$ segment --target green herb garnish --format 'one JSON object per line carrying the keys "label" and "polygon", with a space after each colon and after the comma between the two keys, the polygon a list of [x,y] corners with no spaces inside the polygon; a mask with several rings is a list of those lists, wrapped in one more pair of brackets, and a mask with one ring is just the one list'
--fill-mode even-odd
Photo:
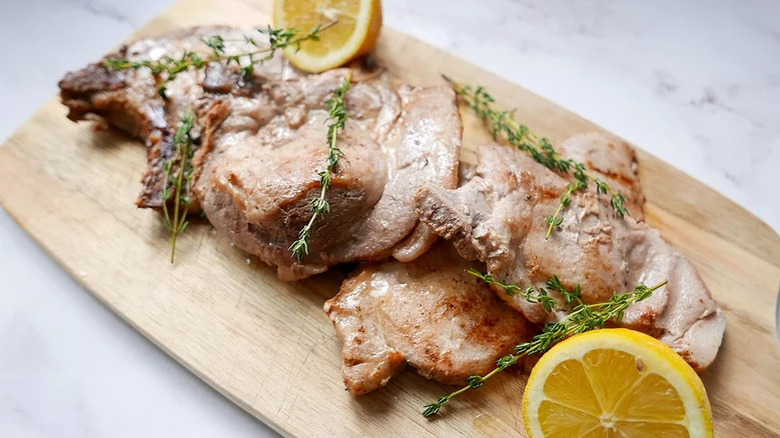
{"label": "green herb garnish", "polygon": [[212,53],[204,58],[197,53],[192,51],[186,52],[177,59],[166,54],[157,60],[132,61],[124,58],[111,58],[104,60],[104,64],[108,69],[118,70],[148,68],[156,77],[165,74],[158,86],[158,92],[160,96],[167,99],[167,84],[174,80],[178,74],[193,68],[197,70],[205,67],[208,63],[224,61],[228,65],[234,62],[239,66],[245,78],[249,78],[253,74],[255,65],[264,63],[274,57],[277,50],[293,47],[296,51],[300,50],[301,44],[307,41],[320,41],[320,32],[336,24],[336,20],[323,26],[318,24],[309,33],[303,33],[297,29],[274,28],[269,26],[265,29],[256,29],[261,34],[266,35],[269,46],[261,48],[260,44],[254,37],[246,36],[240,41],[259,49],[237,54],[227,54],[225,50],[225,42],[229,41],[218,34],[204,39],[203,42],[212,49]]}
{"label": "green herb garnish", "polygon": [[309,255],[309,241],[313,224],[319,216],[330,212],[330,205],[326,199],[326,193],[332,183],[332,179],[339,161],[343,154],[337,145],[338,130],[343,130],[346,122],[350,115],[346,109],[345,97],[350,87],[350,80],[346,79],[341,86],[334,91],[334,96],[327,101],[330,122],[327,133],[328,153],[326,160],[326,168],[319,173],[321,188],[320,195],[311,201],[312,216],[309,221],[299,232],[299,237],[289,248],[293,257],[301,261],[304,255]]}
{"label": "green herb garnish", "polygon": [[586,166],[582,163],[574,160],[561,157],[547,138],[538,136],[527,126],[517,121],[514,115],[515,110],[510,111],[495,109],[493,105],[496,100],[481,87],[475,87],[471,85],[457,83],[445,76],[445,80],[451,83],[455,91],[466,104],[470,106],[488,126],[494,139],[502,137],[510,144],[531,156],[536,161],[553,171],[565,174],[573,173],[574,181],[567,184],[567,189],[560,199],[558,207],[554,214],[545,218],[548,228],[545,238],[549,238],[554,228],[560,226],[564,220],[561,216],[562,210],[570,205],[572,194],[588,187],[589,181],[594,181],[598,194],[607,194],[611,195],[610,204],[617,217],[621,218],[630,214],[624,205],[626,198],[623,194],[615,191],[604,181],[588,172]]}
{"label": "green herb garnish", "polygon": [[[469,376],[465,387],[439,398],[436,402],[425,405],[422,413],[426,418],[436,415],[444,405],[463,392],[481,387],[487,380],[507,368],[516,364],[520,358],[526,355],[543,353],[559,341],[572,335],[604,327],[607,322],[613,320],[620,323],[628,306],[635,302],[641,301],[651,296],[654,291],[665,285],[667,280],[651,287],[639,285],[633,291],[616,294],[608,301],[590,305],[582,303],[580,299],[581,290],[579,284],[574,292],[566,290],[555,276],[546,283],[548,287],[561,293],[567,303],[576,303],[576,305],[564,319],[558,322],[547,324],[541,333],[537,334],[530,342],[523,343],[514,347],[516,353],[507,355],[498,360],[495,369],[483,376]],[[484,279],[488,283],[497,285],[516,294],[525,293],[519,286],[495,281],[492,276],[474,271],[470,273]],[[528,292],[531,297],[528,302],[541,302],[544,307],[548,301],[540,301],[539,297],[548,296],[547,292],[537,291],[536,296]]]}
{"label": "green herb garnish", "polygon": [[[194,152],[194,140],[191,132],[194,126],[194,114],[191,109],[181,118],[174,140],[175,153],[171,158],[163,163],[164,175],[162,197],[162,205],[164,224],[171,232],[171,263],[174,263],[177,237],[186,230],[189,223],[187,219],[188,208],[191,203],[191,189],[193,178],[192,160]],[[168,203],[173,196],[173,212],[172,217],[169,211]]]}

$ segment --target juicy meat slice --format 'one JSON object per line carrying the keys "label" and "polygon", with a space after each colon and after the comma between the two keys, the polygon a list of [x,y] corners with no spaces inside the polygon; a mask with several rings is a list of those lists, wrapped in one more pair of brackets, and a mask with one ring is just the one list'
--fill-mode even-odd
{"label": "juicy meat slice", "polygon": [[635,150],[627,143],[613,137],[607,137],[600,133],[592,132],[575,135],[567,139],[560,144],[560,153],[566,157],[583,163],[593,173],[599,176],[609,184],[612,189],[623,194],[627,197],[625,205],[632,217],[640,221],[643,216],[645,197],[638,176],[638,163]]}
{"label": "juicy meat slice", "polygon": [[703,372],[714,360],[719,349],[726,326],[725,316],[720,308],[712,298],[706,285],[691,263],[675,248],[663,239],[658,231],[645,225],[631,235],[635,246],[628,253],[628,267],[635,270],[629,274],[629,284],[656,284],[665,279],[669,282],[665,288],[667,299],[665,310],[660,313],[652,313],[652,309],[643,309],[640,305],[627,309],[623,323],[630,327],[638,327],[668,344],[699,372]]}
{"label": "juicy meat slice", "polygon": [[[68,107],[68,117],[75,121],[90,119],[100,120],[145,142],[147,149],[148,167],[143,179],[143,190],[137,202],[140,207],[161,207],[164,178],[163,163],[171,159],[175,151],[173,141],[179,121],[188,110],[201,104],[203,98],[216,94],[239,93],[256,82],[284,79],[298,74],[284,62],[280,55],[256,68],[252,81],[245,81],[237,73],[238,68],[234,63],[229,69],[218,63],[212,63],[202,70],[190,70],[179,73],[167,86],[167,99],[163,99],[158,92],[158,81],[148,68],[114,70],[104,67],[102,60],[77,71],[68,73],[59,83],[62,103]],[[184,53],[195,52],[205,59],[212,50],[204,44],[203,39],[219,34],[226,39],[226,53],[242,53],[252,49],[243,42],[244,31],[223,26],[189,28],[157,37],[138,40],[103,58],[121,58],[133,61],[157,60],[165,56],[180,58]]]}
{"label": "juicy meat slice", "polygon": [[[69,74],[60,82],[61,96],[72,120],[98,119],[146,142],[148,164],[138,205],[144,207],[162,207],[165,183],[164,165],[175,155],[174,139],[180,118],[193,107],[198,117],[199,140],[193,164],[195,176],[193,209],[202,208],[214,226],[228,235],[239,247],[278,267],[279,278],[295,280],[326,270],[332,264],[361,260],[373,260],[391,256],[409,262],[426,251],[438,237],[415,216],[413,196],[424,181],[447,188],[456,187],[461,125],[454,94],[448,87],[391,86],[385,78],[354,84],[347,97],[347,106],[352,115],[337,142],[344,154],[327,195],[332,211],[314,222],[308,255],[301,261],[293,260],[288,248],[311,217],[311,202],[320,192],[319,172],[325,169],[327,118],[325,102],[349,75],[349,69],[337,69],[313,76],[296,71],[279,55],[256,67],[250,79],[240,74],[237,63],[211,62],[204,69],[183,71],[167,84],[166,100],[158,92],[158,80],[148,68],[111,70],[101,62]],[[106,57],[135,61],[158,60],[165,56],[176,59],[192,51],[205,60],[212,51],[202,40],[217,34],[224,36],[226,56],[259,49],[244,42],[243,30],[226,27],[196,27],[158,37],[139,40]]]}
{"label": "juicy meat slice", "polygon": [[389,262],[361,266],[343,283],[339,294],[325,303],[324,309],[332,321],[343,343],[343,361],[342,374],[348,390],[355,395],[361,395],[383,386],[408,362],[424,377],[450,384],[463,384],[469,375],[481,375],[493,369],[497,359],[510,352],[513,346],[526,340],[531,336],[530,324],[521,315],[502,303],[486,285],[465,271],[470,268],[481,268],[480,264],[463,260],[448,243],[441,242],[412,263]]}
{"label": "juicy meat slice", "polygon": [[[632,217],[617,218],[611,208],[607,197],[597,195],[593,187],[575,194],[569,207],[563,210],[563,224],[546,240],[547,225],[545,218],[554,213],[568,181],[512,147],[490,144],[479,148],[479,163],[474,178],[455,191],[426,185],[416,196],[419,215],[436,233],[452,241],[463,257],[484,261],[489,272],[499,279],[525,287],[531,285],[541,286],[554,275],[558,275],[567,288],[574,289],[578,283],[583,287],[583,301],[590,303],[605,301],[614,293],[633,289],[638,284],[653,285],[666,279],[669,285],[655,291],[652,297],[633,305],[626,311],[622,325],[649,333],[670,345],[696,369],[701,372],[714,360],[725,329],[725,318],[696,271],[687,259],[661,237],[658,231]],[[605,154],[604,150],[614,150],[620,141],[598,134],[570,138],[562,150],[598,167],[602,173],[623,184],[632,213],[639,217],[644,199],[636,177],[634,153]],[[565,316],[559,311],[549,314],[538,304],[530,304],[519,296],[511,297],[498,290],[500,296],[533,322],[553,321]],[[576,151],[575,145],[587,145]]]}
{"label": "juicy meat slice", "polygon": [[279,279],[295,280],[324,271],[331,265],[360,260],[377,260],[392,255],[404,262],[418,257],[432,245],[436,237],[425,224],[420,224],[414,209],[414,195],[424,182],[437,187],[454,188],[457,184],[461,126],[453,91],[445,86],[430,87],[392,86],[383,78],[372,82],[354,84],[346,98],[347,107],[353,114],[338,137],[338,146],[343,154],[326,197],[332,210],[314,222],[309,244],[309,254],[299,261],[292,257],[289,247],[298,237],[299,230],[311,219],[311,201],[321,193],[318,173],[325,169],[327,118],[325,101],[350,73],[344,68],[263,86],[250,96],[226,96],[213,102],[202,118],[204,144],[194,160],[202,170],[197,177],[194,192],[211,223],[241,248],[278,267]]}

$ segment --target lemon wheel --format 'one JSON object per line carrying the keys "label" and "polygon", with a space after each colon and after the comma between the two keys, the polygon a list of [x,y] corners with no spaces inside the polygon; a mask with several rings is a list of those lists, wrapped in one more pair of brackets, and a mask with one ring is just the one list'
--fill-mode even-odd
{"label": "lemon wheel", "polygon": [[273,19],[275,27],[292,28],[307,32],[319,25],[326,26],[335,22],[320,33],[320,41],[303,41],[299,51],[292,47],[285,49],[285,55],[297,68],[310,72],[319,72],[340,66],[355,58],[371,51],[375,45],[380,32],[382,21],[381,4],[380,0],[276,0],[274,4]]}
{"label": "lemon wheel", "polygon": [[591,438],[634,437],[639,438],[662,437],[713,437],[710,406],[704,386],[696,373],[681,357],[660,341],[644,334],[626,329],[604,329],[577,335],[558,344],[543,356],[531,372],[523,399],[523,415],[528,435],[533,438],[584,437]]}

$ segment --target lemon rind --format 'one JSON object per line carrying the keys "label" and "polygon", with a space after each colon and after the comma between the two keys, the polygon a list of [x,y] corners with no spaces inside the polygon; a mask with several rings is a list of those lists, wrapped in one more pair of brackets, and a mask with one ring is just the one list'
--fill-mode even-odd
{"label": "lemon rind", "polygon": [[523,419],[531,438],[543,438],[544,434],[538,421],[531,421],[530,413],[538,412],[541,402],[547,399],[544,393],[544,380],[560,362],[571,359],[581,360],[585,353],[595,349],[612,349],[625,352],[640,358],[650,372],[658,374],[667,380],[677,391],[686,411],[686,418],[683,425],[687,427],[691,438],[713,437],[710,407],[705,388],[695,371],[676,353],[664,343],[647,335],[627,329],[602,329],[578,335],[559,343],[542,356],[530,375],[523,398]]}
{"label": "lemon rind", "polygon": [[[295,67],[308,72],[317,73],[339,66],[361,54],[361,49],[371,27],[376,5],[374,0],[361,0],[360,11],[355,21],[357,25],[349,40],[337,50],[331,51],[327,56],[312,56],[303,51],[297,51],[291,47],[284,50],[285,55]],[[274,3],[274,27],[285,27],[282,19],[284,12],[281,7],[283,2],[278,1]]]}

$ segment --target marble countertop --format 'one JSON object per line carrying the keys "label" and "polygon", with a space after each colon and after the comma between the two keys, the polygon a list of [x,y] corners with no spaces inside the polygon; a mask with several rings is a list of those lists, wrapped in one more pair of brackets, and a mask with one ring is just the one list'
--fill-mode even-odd
{"label": "marble countertop", "polygon": [[[494,0],[481,2],[478,8],[470,1],[385,0],[385,22],[504,76],[596,122],[712,186],[780,230],[780,198],[778,194],[780,159],[780,20],[780,3],[770,0],[674,1],[639,2],[630,0],[544,1]],[[274,436],[273,432],[209,388],[122,322],[87,293],[53,261],[0,208],[0,290],[4,300],[0,310],[0,435],[17,437],[166,436]],[[171,0],[27,0],[0,4],[0,40],[5,41],[0,74],[0,95],[3,99],[0,138],[7,138],[37,107],[56,92],[56,83],[63,73],[96,59],[170,4]]]}

